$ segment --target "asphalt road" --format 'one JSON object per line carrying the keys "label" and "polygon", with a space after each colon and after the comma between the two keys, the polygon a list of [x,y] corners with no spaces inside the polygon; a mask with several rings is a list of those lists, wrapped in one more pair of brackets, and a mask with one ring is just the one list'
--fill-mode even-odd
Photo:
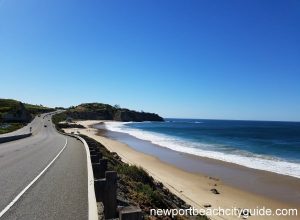
{"label": "asphalt road", "polygon": [[[44,114],[40,116],[37,116],[29,123],[25,126],[20,129],[17,130],[9,133],[2,134],[1,133],[0,138],[3,137],[18,135],[27,134],[31,132],[34,134],[37,134],[41,129],[43,125],[43,122],[46,117],[49,117],[50,114]],[[32,127],[32,131],[30,131],[30,127]]]}
{"label": "asphalt road", "polygon": [[[88,219],[88,198],[87,165],[85,149],[82,143],[74,138],[64,136],[56,132],[51,120],[51,115],[45,114],[40,117],[35,118],[31,124],[33,132],[33,136],[15,141],[0,144],[0,212],[6,209],[8,206],[49,164],[61,151],[61,153],[49,168],[40,177],[3,215],[0,219],[24,219],[28,220],[39,219]],[[27,132],[25,127],[23,130],[17,132]]]}

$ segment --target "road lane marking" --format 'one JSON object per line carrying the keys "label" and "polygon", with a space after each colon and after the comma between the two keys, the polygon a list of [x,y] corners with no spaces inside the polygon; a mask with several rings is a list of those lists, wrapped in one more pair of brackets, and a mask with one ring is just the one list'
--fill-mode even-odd
{"label": "road lane marking", "polygon": [[28,189],[42,176],[55,161],[60,155],[64,150],[66,147],[68,142],[66,137],[66,141],[64,146],[60,151],[48,165],[42,170],[40,174],[35,177],[18,195],[0,212],[0,218],[15,204]]}

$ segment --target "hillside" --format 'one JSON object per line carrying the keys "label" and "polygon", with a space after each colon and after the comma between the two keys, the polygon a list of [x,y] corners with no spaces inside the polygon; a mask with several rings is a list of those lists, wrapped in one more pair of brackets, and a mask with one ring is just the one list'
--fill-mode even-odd
{"label": "hillside", "polygon": [[105,120],[128,121],[134,121],[138,122],[145,121],[163,121],[163,118],[158,115],[154,113],[139,112],[131,110],[124,108],[120,108],[117,106],[112,106],[107,104],[97,103],[84,103],[84,104],[77,105],[79,106],[69,108],[66,112],[66,115],[74,119],[97,120]]}
{"label": "hillside", "polygon": [[27,123],[30,122],[35,115],[51,111],[53,111],[53,109],[46,107],[42,106],[23,103],[16,100],[10,99],[0,99],[0,134],[10,132],[19,129]]}
{"label": "hillside", "polygon": [[10,114],[12,114],[16,116],[21,113],[20,111],[24,110],[28,116],[29,117],[38,114],[48,112],[53,110],[53,109],[46,107],[38,105],[23,103],[19,101],[11,99],[0,99],[0,120],[5,118],[5,115]]}

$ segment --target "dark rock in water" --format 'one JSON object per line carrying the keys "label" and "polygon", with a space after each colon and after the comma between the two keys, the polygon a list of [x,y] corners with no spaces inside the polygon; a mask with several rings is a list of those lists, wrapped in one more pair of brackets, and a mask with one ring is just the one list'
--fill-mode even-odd
{"label": "dark rock in water", "polygon": [[207,203],[207,204],[202,205],[204,206],[204,208],[208,208],[212,206],[211,205]]}
{"label": "dark rock in water", "polygon": [[218,190],[214,188],[210,190],[213,194],[220,194]]}
{"label": "dark rock in water", "polygon": [[209,177],[209,179],[217,181],[219,181],[219,179],[214,177]]}

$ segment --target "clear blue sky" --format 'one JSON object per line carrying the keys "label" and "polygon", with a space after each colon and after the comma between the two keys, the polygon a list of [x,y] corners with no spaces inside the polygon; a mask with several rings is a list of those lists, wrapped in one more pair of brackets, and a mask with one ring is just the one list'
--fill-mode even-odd
{"label": "clear blue sky", "polygon": [[26,102],[54,106],[65,106],[76,105],[83,102],[102,102],[140,110],[156,112],[165,117],[214,118],[234,119],[289,120],[300,121],[300,0],[215,0],[88,0],[0,0],[0,98],[14,98]]}

